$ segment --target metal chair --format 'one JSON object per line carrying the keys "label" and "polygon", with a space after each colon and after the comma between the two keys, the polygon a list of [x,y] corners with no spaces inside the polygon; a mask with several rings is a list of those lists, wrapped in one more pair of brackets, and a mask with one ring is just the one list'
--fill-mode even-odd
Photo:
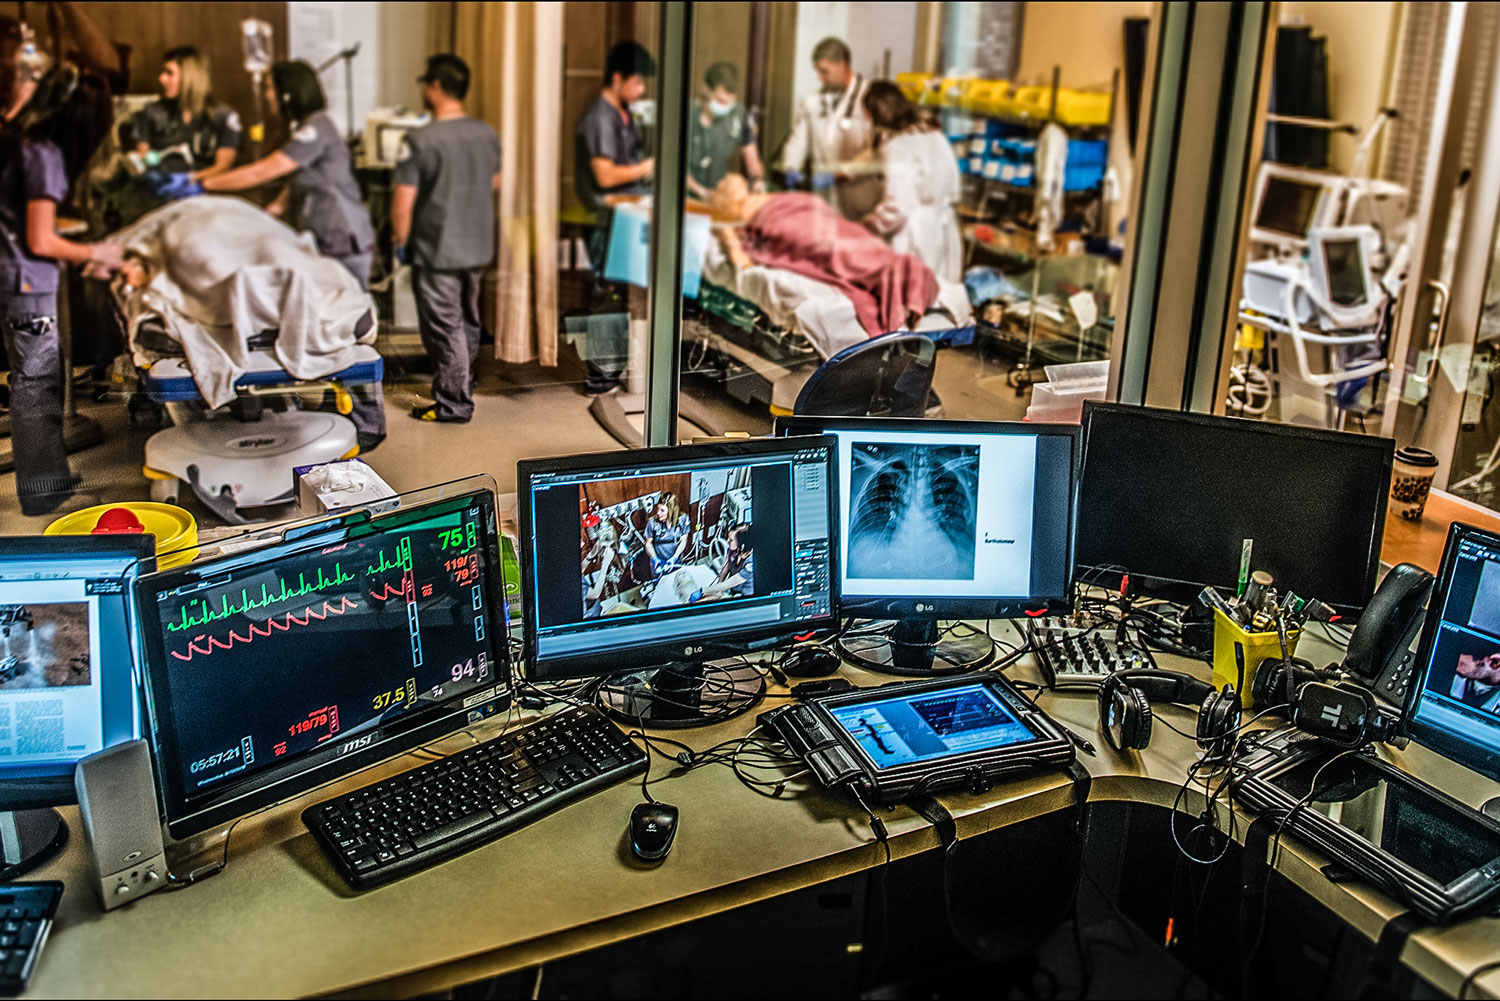
{"label": "metal chair", "polygon": [[793,408],[796,415],[827,416],[924,417],[927,410],[935,366],[936,347],[931,338],[919,333],[898,332],[876,336],[837,353],[821,365],[802,387]]}

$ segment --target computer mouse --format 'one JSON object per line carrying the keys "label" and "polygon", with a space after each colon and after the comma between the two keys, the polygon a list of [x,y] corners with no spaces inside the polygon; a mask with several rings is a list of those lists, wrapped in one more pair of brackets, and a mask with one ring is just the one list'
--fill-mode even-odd
{"label": "computer mouse", "polygon": [[793,649],[778,666],[786,675],[794,677],[822,677],[832,674],[838,670],[841,665],[841,660],[837,655],[825,649],[809,647]]}
{"label": "computer mouse", "polygon": [[670,851],[677,830],[679,813],[677,807],[666,803],[639,803],[632,811],[628,831],[632,853],[638,860],[654,862],[664,859]]}

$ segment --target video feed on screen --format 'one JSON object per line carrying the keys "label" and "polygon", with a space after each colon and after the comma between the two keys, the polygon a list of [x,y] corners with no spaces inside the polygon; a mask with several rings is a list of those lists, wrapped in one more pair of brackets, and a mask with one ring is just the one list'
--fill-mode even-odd
{"label": "video feed on screen", "polygon": [[580,521],[580,583],[583,619],[627,615],[756,596],[755,550],[759,535],[753,517],[752,467],[738,466],[585,482],[577,486]]}
{"label": "video feed on screen", "polygon": [[1440,633],[1427,678],[1426,687],[1429,694],[1443,695],[1500,719],[1500,642],[1465,631],[1445,626]]}

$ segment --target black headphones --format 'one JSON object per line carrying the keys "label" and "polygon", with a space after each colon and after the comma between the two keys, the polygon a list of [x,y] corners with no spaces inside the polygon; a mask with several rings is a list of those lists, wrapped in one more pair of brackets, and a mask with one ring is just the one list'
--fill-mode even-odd
{"label": "black headphones", "polygon": [[1183,673],[1153,669],[1131,669],[1110,674],[1099,688],[1098,699],[1101,725],[1108,741],[1116,750],[1143,749],[1150,744],[1152,728],[1151,702],[1162,702],[1199,708],[1195,736],[1199,747],[1218,752],[1240,724],[1240,701],[1231,684],[1216,692],[1211,684]]}
{"label": "black headphones", "polygon": [[1251,685],[1253,704],[1259,712],[1274,706],[1282,708],[1282,714],[1287,714],[1289,698],[1288,684],[1290,684],[1290,703],[1295,704],[1297,691],[1308,682],[1329,680],[1338,677],[1339,672],[1315,668],[1310,662],[1296,658],[1284,663],[1280,658],[1272,658],[1263,662],[1256,668]]}

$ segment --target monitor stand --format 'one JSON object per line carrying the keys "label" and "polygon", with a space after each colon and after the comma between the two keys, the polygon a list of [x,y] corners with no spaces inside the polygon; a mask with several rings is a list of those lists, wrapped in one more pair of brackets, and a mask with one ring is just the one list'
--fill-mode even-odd
{"label": "monitor stand", "polygon": [[61,849],[67,840],[68,829],[61,815],[51,808],[0,812],[0,847],[3,851],[3,870],[6,879],[12,879],[40,865]]}
{"label": "monitor stand", "polygon": [[971,636],[941,636],[936,618],[907,618],[898,620],[887,630],[874,634],[847,634],[839,640],[839,650],[844,659],[873,672],[905,676],[943,676],[983,668],[993,661],[995,656],[994,642],[987,633],[977,631]]}
{"label": "monitor stand", "polygon": [[688,662],[669,662],[656,668],[619,674],[606,679],[598,691],[599,706],[610,716],[621,723],[656,729],[677,729],[711,725],[742,714],[760,702],[765,689],[765,676],[751,663],[735,660],[724,663]]}

